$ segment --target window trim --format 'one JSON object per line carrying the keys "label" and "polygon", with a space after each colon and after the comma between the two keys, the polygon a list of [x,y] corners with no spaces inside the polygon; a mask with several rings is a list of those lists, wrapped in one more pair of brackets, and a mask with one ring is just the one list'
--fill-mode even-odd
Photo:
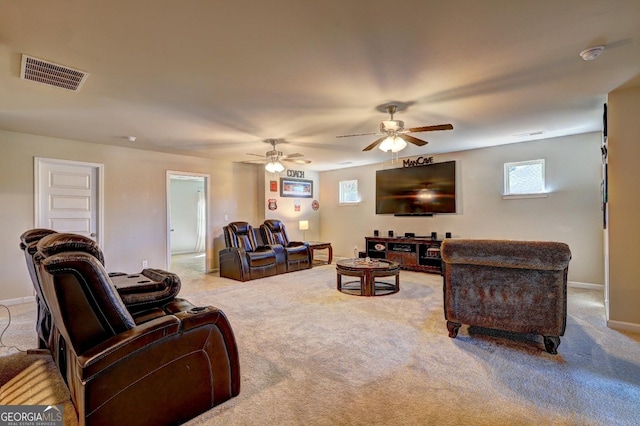
{"label": "window trim", "polygon": [[[530,160],[504,163],[503,170],[503,191],[502,198],[506,199],[541,198],[545,198],[549,195],[546,189],[546,168],[545,159],[537,159],[535,160]],[[509,190],[510,187],[509,182],[509,168],[514,166],[533,165],[539,165],[542,167],[542,184],[543,190],[539,192],[525,193],[511,193]]]}
{"label": "window trim", "polygon": [[[359,193],[358,188],[358,179],[347,179],[339,181],[339,184],[338,205],[343,206],[352,206],[359,205],[360,201]],[[343,201],[343,195],[344,191],[343,190],[346,182],[355,182],[356,189],[357,199],[356,201]]]}

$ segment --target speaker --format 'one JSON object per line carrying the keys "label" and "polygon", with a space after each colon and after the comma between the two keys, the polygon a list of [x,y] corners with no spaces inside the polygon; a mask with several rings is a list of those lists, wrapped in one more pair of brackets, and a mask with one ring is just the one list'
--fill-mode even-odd
{"label": "speaker", "polygon": [[413,238],[415,237],[415,233],[411,232],[407,232],[403,235],[408,238]]}
{"label": "speaker", "polygon": [[433,241],[437,240],[437,232],[431,232],[431,238]]}
{"label": "speaker", "polygon": [[452,233],[450,232],[446,232],[445,237],[448,238],[452,238]]}
{"label": "speaker", "polygon": [[389,230],[388,233],[388,237],[392,237],[394,236],[394,232],[391,230]]}
{"label": "speaker", "polygon": [[374,230],[373,235],[376,237],[380,236],[379,235],[379,230],[375,229],[377,230]]}

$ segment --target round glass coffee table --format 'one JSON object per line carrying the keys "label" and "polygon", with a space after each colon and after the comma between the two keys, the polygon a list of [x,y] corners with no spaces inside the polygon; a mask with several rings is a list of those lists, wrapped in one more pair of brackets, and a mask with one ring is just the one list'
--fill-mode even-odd
{"label": "round glass coffee table", "polygon": [[[347,259],[341,260],[336,263],[337,280],[337,290],[346,294],[362,296],[378,296],[392,294],[398,292],[400,288],[399,274],[400,270],[398,262],[382,259],[359,259]],[[391,283],[379,281],[375,279],[379,277],[395,277],[395,282]],[[346,276],[359,277],[359,280],[342,283],[342,276]]]}

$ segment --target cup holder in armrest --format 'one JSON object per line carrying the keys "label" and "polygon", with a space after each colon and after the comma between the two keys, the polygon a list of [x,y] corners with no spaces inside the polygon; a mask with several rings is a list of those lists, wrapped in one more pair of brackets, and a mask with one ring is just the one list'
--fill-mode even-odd
{"label": "cup holder in armrest", "polygon": [[201,306],[197,307],[194,307],[188,310],[187,312],[195,314],[198,313],[202,312],[208,309],[208,307],[206,306]]}

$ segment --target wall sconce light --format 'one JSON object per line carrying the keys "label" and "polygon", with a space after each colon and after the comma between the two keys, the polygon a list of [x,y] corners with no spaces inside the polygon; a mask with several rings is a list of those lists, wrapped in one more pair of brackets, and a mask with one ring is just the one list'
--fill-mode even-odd
{"label": "wall sconce light", "polygon": [[305,241],[305,231],[309,229],[309,221],[307,220],[300,220],[299,223],[299,230],[303,231],[303,241]]}

